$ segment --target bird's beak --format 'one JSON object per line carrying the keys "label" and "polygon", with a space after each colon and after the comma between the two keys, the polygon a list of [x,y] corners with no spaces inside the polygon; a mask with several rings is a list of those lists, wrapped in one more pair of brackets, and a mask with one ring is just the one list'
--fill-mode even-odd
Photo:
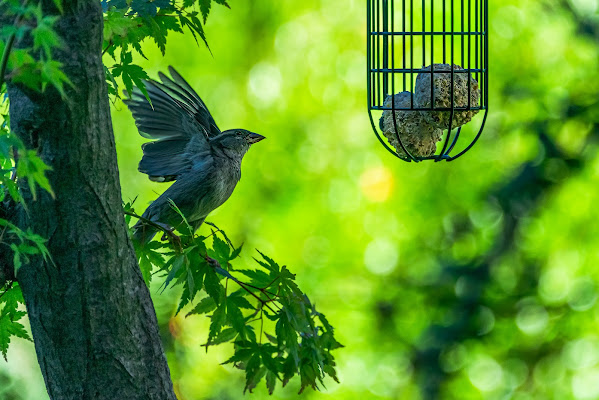
{"label": "bird's beak", "polygon": [[259,134],[251,132],[249,135],[249,143],[252,144],[256,143],[264,139],[265,139],[265,137]]}

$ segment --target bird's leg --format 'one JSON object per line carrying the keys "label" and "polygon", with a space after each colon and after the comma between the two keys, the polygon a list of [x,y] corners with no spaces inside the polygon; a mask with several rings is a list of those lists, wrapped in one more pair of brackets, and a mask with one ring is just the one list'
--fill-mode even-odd
{"label": "bird's leg", "polygon": [[156,225],[160,226],[163,230],[163,234],[161,238],[162,241],[169,239],[180,246],[181,244],[181,240],[179,236],[175,234],[174,233],[175,228],[167,224],[156,222]]}

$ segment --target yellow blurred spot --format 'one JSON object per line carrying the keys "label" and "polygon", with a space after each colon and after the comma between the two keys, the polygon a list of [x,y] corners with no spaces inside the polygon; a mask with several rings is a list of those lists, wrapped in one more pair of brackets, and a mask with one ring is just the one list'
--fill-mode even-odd
{"label": "yellow blurred spot", "polygon": [[168,325],[169,329],[169,331],[174,339],[178,338],[180,335],[182,330],[181,321],[176,317],[175,317],[170,318]]}
{"label": "yellow blurred spot", "polygon": [[390,171],[386,168],[381,166],[382,167],[373,167],[363,172],[360,178],[360,187],[365,197],[371,201],[376,202],[385,202],[389,197],[393,187],[393,177]]}

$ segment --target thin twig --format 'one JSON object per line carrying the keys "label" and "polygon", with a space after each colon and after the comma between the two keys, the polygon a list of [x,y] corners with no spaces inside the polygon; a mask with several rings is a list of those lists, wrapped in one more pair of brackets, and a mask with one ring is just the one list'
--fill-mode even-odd
{"label": "thin twig", "polygon": [[124,214],[132,216],[136,218],[137,218],[145,223],[158,229],[166,233],[172,233],[172,231],[144,217],[140,216],[136,213],[125,210],[124,209]]}
{"label": "thin twig", "polygon": [[102,55],[103,57],[104,55],[110,48],[113,44],[113,43],[112,39],[111,39],[108,44],[106,48],[103,50]]}
{"label": "thin twig", "polygon": [[275,314],[276,314],[276,311],[272,309],[269,305],[258,296],[254,293],[246,288],[244,283],[239,281],[236,281],[237,285],[238,284],[245,290],[259,301],[262,305],[267,307],[269,310]]}
{"label": "thin twig", "polygon": [[263,315],[263,309],[261,309],[260,316],[261,326],[260,324],[260,329],[259,344],[261,345],[263,333],[264,318]]}
{"label": "thin twig", "polygon": [[[247,286],[257,290],[267,295],[269,295],[269,294],[275,297],[280,297],[279,295],[265,290],[267,288],[262,288],[251,285],[246,283]],[[270,301],[272,301],[274,300],[267,296],[268,297]]]}
{"label": "thin twig", "polygon": [[135,213],[127,210],[123,210],[124,214],[132,216],[138,219],[144,223],[153,227],[163,232],[171,238],[175,242],[179,243],[179,250],[182,250],[182,248],[179,237],[173,233],[173,231],[167,228]]}
{"label": "thin twig", "polygon": [[274,278],[268,285],[263,288],[266,289],[272,285],[278,278],[279,280],[279,276],[278,276]]}
{"label": "thin twig", "polygon": [[[232,280],[243,288],[247,292],[254,297],[263,305],[269,308],[272,312],[276,314],[275,310],[268,306],[267,302],[262,299],[253,292],[246,287],[247,286],[254,287],[246,283],[240,281],[236,278],[230,274],[226,275],[219,271],[215,268],[221,268],[219,269],[224,270],[221,265],[218,261],[206,255],[205,258],[209,265],[211,265],[215,270],[215,272],[227,278],[227,280]],[[269,298],[270,302],[273,300]],[[255,288],[259,290],[261,288]]]}

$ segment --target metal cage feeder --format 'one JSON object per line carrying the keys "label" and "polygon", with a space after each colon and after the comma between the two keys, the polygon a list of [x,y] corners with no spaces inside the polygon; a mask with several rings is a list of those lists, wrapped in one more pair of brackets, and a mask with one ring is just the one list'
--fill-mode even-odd
{"label": "metal cage feeder", "polygon": [[[452,161],[469,151],[482,134],[488,112],[488,0],[367,0],[367,64],[368,74],[367,87],[369,116],[376,136],[388,151],[404,161],[441,160]],[[480,129],[473,131],[471,136],[458,142],[463,125],[467,123],[474,126],[473,118],[480,122]],[[377,128],[373,112],[383,112]]]}

